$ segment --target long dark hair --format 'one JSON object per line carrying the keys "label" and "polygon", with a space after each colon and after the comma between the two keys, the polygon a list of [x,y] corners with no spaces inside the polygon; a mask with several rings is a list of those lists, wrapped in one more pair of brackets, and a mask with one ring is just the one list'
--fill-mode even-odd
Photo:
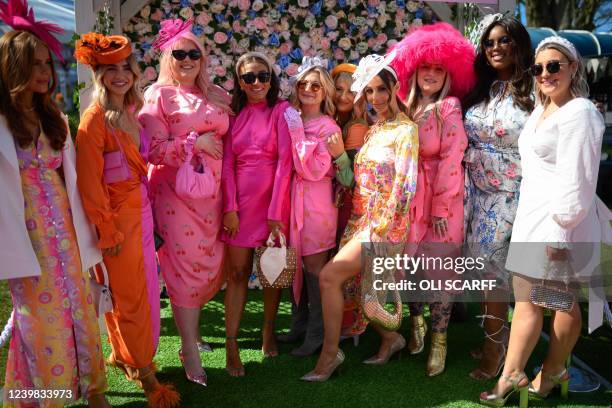
{"label": "long dark hair", "polygon": [[509,17],[505,17],[489,25],[481,36],[474,64],[477,81],[476,85],[463,102],[464,112],[473,106],[483,102],[488,103],[490,99],[490,87],[497,78],[497,71],[492,67],[488,63],[483,42],[487,39],[492,29],[496,26],[503,27],[512,40],[512,46],[514,63],[512,76],[509,82],[509,89],[513,99],[514,105],[527,112],[531,112],[534,107],[534,101],[532,97],[533,85],[533,78],[528,72],[528,68],[533,62],[534,56],[529,35],[524,26],[516,19]]}
{"label": "long dark hair", "polygon": [[[12,134],[19,147],[26,148],[33,142],[33,137],[27,130],[23,113],[26,108],[23,104],[23,96],[32,77],[35,55],[35,50],[37,46],[44,43],[36,36],[26,31],[11,31],[0,37],[0,112],[5,118]],[[52,80],[47,93],[33,93],[33,106],[38,116],[42,129],[49,141],[52,148],[57,151],[63,149],[68,131],[66,124],[59,110],[52,100],[52,94],[57,84],[56,72],[52,63]]]}
{"label": "long dark hair", "polygon": [[256,55],[245,54],[237,63],[234,73],[234,86],[230,106],[233,112],[237,115],[247,104],[247,95],[240,87],[238,74],[242,66],[247,63],[251,63],[255,62],[260,63],[266,66],[271,75],[270,82],[270,88],[266,96],[267,103],[270,108],[276,105],[279,99],[280,91],[280,81],[274,70],[270,65],[268,61]]}
{"label": "long dark hair", "polygon": [[[395,101],[389,100],[389,108],[396,114],[400,112],[407,113],[407,109],[405,105],[399,96],[393,90],[397,83],[398,82],[395,77],[388,69],[392,69],[390,66],[386,69],[382,69],[377,75],[382,81],[385,87],[389,93],[391,97],[395,97]],[[363,99],[366,100],[365,89],[364,90]],[[367,120],[367,114],[366,117]]]}

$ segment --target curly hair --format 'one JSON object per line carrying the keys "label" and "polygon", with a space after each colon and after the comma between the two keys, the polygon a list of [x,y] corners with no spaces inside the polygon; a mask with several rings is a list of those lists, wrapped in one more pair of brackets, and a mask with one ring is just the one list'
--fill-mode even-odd
{"label": "curly hair", "polygon": [[494,27],[499,26],[503,27],[512,41],[513,72],[509,82],[509,89],[515,106],[530,113],[534,107],[534,101],[532,97],[533,85],[533,78],[528,71],[534,57],[529,34],[523,25],[516,19],[509,17],[505,17],[488,25],[480,39],[474,64],[477,81],[476,85],[464,100],[464,112],[473,106],[483,102],[488,103],[490,99],[490,92],[491,86],[498,76],[497,71],[489,65],[485,51],[484,42]]}
{"label": "curly hair", "polygon": [[[32,76],[35,59],[35,50],[40,45],[46,46],[42,40],[27,31],[11,31],[0,37],[0,113],[5,117],[12,135],[18,146],[24,148],[32,144],[34,139],[25,126],[26,120],[23,113],[27,107],[23,105],[24,96]],[[57,151],[62,150],[68,134],[68,129],[65,121],[60,111],[53,101],[52,95],[57,85],[57,77],[53,64],[51,64],[52,75],[50,84],[46,93],[33,93],[33,106],[41,125],[42,130],[48,139],[52,148]]]}

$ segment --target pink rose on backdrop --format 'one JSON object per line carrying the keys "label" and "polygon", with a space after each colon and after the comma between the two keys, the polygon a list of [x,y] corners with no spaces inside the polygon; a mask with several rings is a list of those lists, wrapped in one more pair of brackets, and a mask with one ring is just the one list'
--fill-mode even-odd
{"label": "pink rose on backdrop", "polygon": [[290,63],[287,67],[285,71],[286,71],[287,75],[292,76],[296,75],[298,71],[298,65],[294,63]]}
{"label": "pink rose on backdrop", "polygon": [[222,77],[226,75],[226,70],[223,66],[219,65],[220,66],[216,66],[213,71],[215,75]]}
{"label": "pink rose on backdrop", "polygon": [[226,34],[222,32],[215,32],[214,36],[213,38],[215,43],[219,44],[223,44],[226,43],[228,38]]}
{"label": "pink rose on backdrop", "polygon": [[256,29],[261,30],[265,29],[267,26],[266,20],[265,19],[261,17],[256,17],[252,22],[253,24]]}
{"label": "pink rose on backdrop", "polygon": [[234,82],[233,79],[226,79],[228,80],[224,81],[222,85],[224,89],[228,90],[228,91],[232,90],[234,86]]}
{"label": "pink rose on backdrop", "polygon": [[250,7],[250,0],[238,0],[238,8],[241,10],[245,11],[249,9]]}
{"label": "pink rose on backdrop", "polygon": [[239,32],[243,29],[242,28],[241,24],[239,20],[235,20],[232,24],[232,30],[235,32]]}
{"label": "pink rose on backdrop", "polygon": [[339,34],[338,31],[332,31],[327,34],[327,38],[331,39],[330,40],[330,41],[334,41],[338,38]]}
{"label": "pink rose on backdrop", "polygon": [[322,49],[325,50],[329,50],[331,46],[331,43],[329,39],[327,38],[322,38],[320,44]]}
{"label": "pink rose on backdrop", "polygon": [[405,15],[405,13],[404,9],[398,9],[396,13],[396,18],[402,19]]}
{"label": "pink rose on backdrop", "polygon": [[286,42],[284,43],[282,43],[279,47],[279,53],[284,54],[288,54],[291,50],[290,44]]}
{"label": "pink rose on backdrop", "polygon": [[205,26],[209,24],[212,18],[211,17],[206,11],[202,12],[196,17],[196,23],[200,25]]}
{"label": "pink rose on backdrop", "polygon": [[370,38],[369,40],[368,38],[367,44],[368,48],[373,48],[376,44],[376,40],[374,38]]}
{"label": "pink rose on backdrop", "polygon": [[153,81],[156,79],[157,75],[156,69],[151,66],[150,66],[146,68],[145,67],[144,73],[143,73],[146,80],[149,81]]}
{"label": "pink rose on backdrop", "polygon": [[304,8],[308,7],[309,5],[309,0],[298,0],[298,6]]}
{"label": "pink rose on backdrop", "polygon": [[381,33],[377,35],[376,40],[377,43],[382,44],[386,43],[388,39],[387,35],[385,33]]}

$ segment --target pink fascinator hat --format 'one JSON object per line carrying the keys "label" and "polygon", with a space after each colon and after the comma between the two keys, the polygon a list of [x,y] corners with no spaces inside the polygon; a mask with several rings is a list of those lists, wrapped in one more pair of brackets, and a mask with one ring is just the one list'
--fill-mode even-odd
{"label": "pink fascinator hat", "polygon": [[18,31],[28,31],[36,36],[48,46],[49,50],[55,54],[59,60],[64,61],[60,51],[62,47],[61,42],[51,33],[60,34],[64,32],[62,28],[55,24],[45,21],[36,21],[34,15],[33,9],[29,7],[27,0],[7,0],[9,1],[0,0],[0,19],[9,26]]}
{"label": "pink fascinator hat", "polygon": [[397,54],[391,65],[397,72],[400,84],[400,89],[398,93],[401,99],[405,100],[409,91],[411,77],[421,63],[430,63],[441,64],[450,75],[451,83],[450,95],[462,98],[472,89],[476,82],[476,78],[473,67],[475,56],[473,46],[463,37],[459,31],[447,23],[437,23],[430,25],[425,25],[408,33],[406,37],[392,47]]}
{"label": "pink fascinator hat", "polygon": [[205,54],[205,50],[197,36],[192,33],[191,29],[193,22],[191,19],[184,21],[180,19],[167,19],[161,21],[159,30],[156,40],[152,43],[152,47],[158,50],[163,51],[169,48],[177,41],[182,38],[190,40],[195,43],[202,53]]}

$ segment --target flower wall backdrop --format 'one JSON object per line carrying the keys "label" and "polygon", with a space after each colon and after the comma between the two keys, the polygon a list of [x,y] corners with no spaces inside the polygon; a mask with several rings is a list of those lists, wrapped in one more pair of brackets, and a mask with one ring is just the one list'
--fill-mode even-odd
{"label": "flower wall backdrop", "polygon": [[215,78],[215,82],[228,90],[232,90],[234,78],[232,74],[234,63],[238,56],[248,51],[259,51],[268,55],[281,79],[281,86],[284,96],[288,96],[291,89],[289,77],[295,74],[303,56],[319,55],[327,61],[329,69],[341,62],[357,62],[361,57],[374,52],[381,54],[391,45],[400,40],[411,27],[433,22],[437,19],[432,10],[421,2],[400,0],[321,0],[317,1],[301,0],[162,0],[153,0],[122,29],[134,43],[147,81],[155,81],[159,69],[158,54],[150,47],[159,28],[159,21],[168,18],[194,19],[193,31],[203,42],[209,53],[210,74]]}

